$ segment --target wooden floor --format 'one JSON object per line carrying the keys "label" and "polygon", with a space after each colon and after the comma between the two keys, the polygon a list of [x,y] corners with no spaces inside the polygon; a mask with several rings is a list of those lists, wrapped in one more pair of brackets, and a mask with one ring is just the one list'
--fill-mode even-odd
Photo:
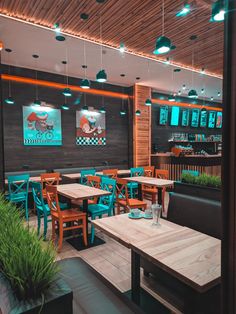
{"label": "wooden floor", "polygon": [[[101,239],[105,240],[105,244],[95,247],[79,251],[73,248],[67,241],[63,241],[62,251],[57,255],[57,260],[74,257],[80,257],[84,260],[122,292],[125,292],[131,289],[131,255],[130,250],[126,248],[114,240],[110,238],[101,232],[96,230],[96,235]],[[37,220],[36,216],[30,216],[30,226],[33,228],[37,228]],[[47,238],[50,239],[51,237],[51,222],[48,225],[48,231]],[[42,223],[41,230],[43,233],[43,220],[40,222]],[[168,195],[167,197],[167,203],[168,201]]]}

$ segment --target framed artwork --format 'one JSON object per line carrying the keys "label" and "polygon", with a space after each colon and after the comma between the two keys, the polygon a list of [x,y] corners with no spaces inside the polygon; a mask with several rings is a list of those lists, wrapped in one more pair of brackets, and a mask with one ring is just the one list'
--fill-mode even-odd
{"label": "framed artwork", "polygon": [[179,116],[180,108],[176,106],[173,106],[171,112],[171,121],[170,125],[173,126],[178,126],[179,124]]}
{"label": "framed artwork", "polygon": [[42,106],[38,107],[32,106],[23,106],[23,135],[24,145],[29,146],[62,146],[62,139],[61,116],[61,110],[50,107]]}
{"label": "framed artwork", "polygon": [[201,110],[200,117],[200,127],[206,127],[207,125],[207,111]]}
{"label": "framed artwork", "polygon": [[190,113],[189,109],[183,109],[182,114],[182,120],[181,125],[184,126],[188,126],[189,124],[189,117]]}
{"label": "framed artwork", "polygon": [[193,109],[192,112],[191,127],[197,127],[199,126],[199,122],[200,110],[198,109]]}
{"label": "framed artwork", "polygon": [[160,106],[160,113],[159,124],[162,125],[167,125],[168,119],[168,106]]}
{"label": "framed artwork", "polygon": [[216,128],[222,128],[222,112],[218,111],[216,117]]}
{"label": "framed artwork", "polygon": [[209,114],[208,124],[208,128],[213,128],[215,127],[216,117],[216,112],[214,111],[210,111]]}
{"label": "framed artwork", "polygon": [[81,111],[76,111],[76,144],[84,146],[84,145],[88,146],[106,145],[106,136],[105,113],[100,113],[99,111],[95,110],[79,110]]}

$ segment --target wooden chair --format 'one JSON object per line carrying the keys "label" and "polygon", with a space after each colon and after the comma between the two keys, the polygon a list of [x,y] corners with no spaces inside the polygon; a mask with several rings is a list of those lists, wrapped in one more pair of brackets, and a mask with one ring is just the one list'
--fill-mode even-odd
{"label": "wooden chair", "polygon": [[59,185],[60,175],[60,173],[56,173],[57,172],[53,173],[43,173],[40,175],[42,188],[42,192],[43,198],[47,199],[46,198],[46,185],[50,185],[48,186],[55,185]]}
{"label": "wooden chair", "polygon": [[103,175],[109,176],[110,178],[115,179],[118,177],[118,169],[107,169],[103,170]]}
{"label": "wooden chair", "polygon": [[144,175],[148,177],[154,177],[155,166],[144,166]]}
{"label": "wooden chair", "polygon": [[[82,229],[83,234],[83,238],[85,246],[89,245],[87,241],[86,220],[86,213],[81,212],[76,209],[73,209],[61,211],[59,203],[57,191],[57,187],[53,185],[46,185],[46,195],[49,208],[50,208],[52,221],[52,239],[55,244],[55,233],[56,225],[58,225],[59,231],[58,253],[60,252],[62,247],[63,237],[63,233],[67,230],[71,230]],[[71,223],[67,224],[64,228],[64,223]]]}
{"label": "wooden chair", "polygon": [[140,208],[144,210],[147,208],[147,204],[143,201],[137,199],[131,198],[129,198],[128,187],[127,180],[121,178],[117,178],[116,183],[116,196],[117,210],[117,214],[120,214],[120,208],[123,207],[125,212],[129,212],[130,210],[131,209],[136,208]]}

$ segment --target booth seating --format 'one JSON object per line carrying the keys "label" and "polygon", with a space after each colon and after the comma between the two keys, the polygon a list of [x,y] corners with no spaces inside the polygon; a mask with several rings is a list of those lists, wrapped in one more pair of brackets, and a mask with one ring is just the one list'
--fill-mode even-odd
{"label": "booth seating", "polygon": [[144,313],[138,308],[132,302],[113,286],[103,277],[93,269],[85,262],[81,258],[75,257],[76,258],[65,259],[58,262],[60,269],[60,276],[73,291],[73,299],[74,313],[79,314],[129,314],[139,314]]}

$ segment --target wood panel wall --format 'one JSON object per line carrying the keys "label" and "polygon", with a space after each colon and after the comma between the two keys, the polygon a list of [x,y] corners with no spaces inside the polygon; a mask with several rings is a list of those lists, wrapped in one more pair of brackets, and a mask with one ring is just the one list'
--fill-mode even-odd
{"label": "wood panel wall", "polygon": [[[23,129],[22,106],[31,104],[35,97],[35,85],[12,83],[12,95],[16,101],[16,105],[8,105],[4,103],[4,132],[5,154],[5,171],[22,171],[27,165],[29,170],[45,169],[49,170],[57,168],[84,167],[104,166],[105,162],[108,162],[109,166],[117,165],[123,168],[129,167],[129,136],[133,137],[129,128],[129,116],[120,116],[121,100],[109,97],[105,97],[106,117],[107,145],[102,147],[96,146],[76,146],[76,110],[80,110],[84,103],[84,95],[81,99],[81,104],[76,104],[80,96],[78,92],[74,92],[73,97],[67,100],[72,108],[68,111],[62,111],[62,129],[63,145],[58,147],[45,147],[23,146]],[[39,86],[39,93],[40,99],[59,108],[64,101],[64,97],[59,90],[52,88]],[[87,105],[92,106],[97,109],[102,106],[102,97],[94,95],[87,95]],[[63,82],[64,78],[61,76],[43,72],[39,72],[39,78],[56,82]],[[14,68],[11,73],[29,77],[34,77],[34,72],[28,69]],[[94,88],[103,88],[111,91],[122,92],[122,87],[106,84],[102,86],[92,81]],[[3,80],[3,100],[8,96],[8,82]],[[75,78],[70,78],[70,84],[79,85],[79,79]],[[125,100],[125,109],[129,112],[128,104]]]}
{"label": "wood panel wall", "polygon": [[[151,98],[151,88],[149,87],[139,85],[135,83],[134,90],[134,101],[133,112],[134,116],[133,123],[133,133],[134,165],[136,167],[150,165],[151,140],[151,107],[145,106],[145,102],[147,98]],[[136,109],[141,111],[141,116],[135,116]]]}

